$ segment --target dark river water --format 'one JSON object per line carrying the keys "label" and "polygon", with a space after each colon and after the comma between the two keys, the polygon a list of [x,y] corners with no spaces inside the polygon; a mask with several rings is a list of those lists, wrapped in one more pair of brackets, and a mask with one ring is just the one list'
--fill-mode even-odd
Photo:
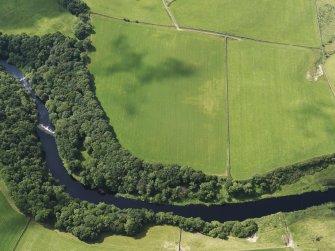
{"label": "dark river water", "polygon": [[[104,202],[108,204],[112,204],[120,208],[143,208],[150,209],[156,212],[172,212],[178,215],[186,217],[199,217],[207,221],[211,221],[216,220],[221,222],[231,220],[244,220],[250,218],[255,218],[264,216],[279,212],[288,212],[305,209],[309,207],[335,201],[335,189],[330,189],[324,192],[311,192],[298,195],[264,199],[251,202],[235,203],[220,205],[207,206],[203,205],[189,205],[185,206],[163,205],[148,203],[133,199],[129,199],[109,194],[104,195],[95,190],[85,188],[82,184],[74,180],[68,173],[64,167],[59,155],[54,137],[39,129],[37,131],[44,150],[47,167],[51,172],[53,176],[59,184],[65,186],[65,191],[75,198],[88,201],[94,203]],[[39,123],[53,128],[49,118],[49,114],[44,105],[35,95],[31,90],[31,95],[35,100],[39,115]],[[20,80],[24,77],[23,73],[16,67],[8,64],[4,61],[0,61],[0,65],[4,66],[11,75]],[[28,89],[32,89],[27,80],[20,81]]]}

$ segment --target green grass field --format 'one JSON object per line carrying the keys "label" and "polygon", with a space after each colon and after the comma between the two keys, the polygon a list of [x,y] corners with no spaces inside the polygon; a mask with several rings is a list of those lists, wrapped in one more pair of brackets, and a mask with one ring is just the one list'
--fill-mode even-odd
{"label": "green grass field", "polygon": [[332,89],[335,91],[335,55],[333,55],[327,59],[325,65],[325,70],[330,84]]}
{"label": "green grass field", "polygon": [[89,244],[80,241],[71,235],[54,230],[47,229],[36,223],[31,223],[24,236],[20,242],[16,250],[19,251],[43,251],[47,250],[54,251],[61,251],[65,250],[78,251],[102,251],[106,250],[121,251],[135,251],[177,250],[179,239],[179,231],[177,228],[166,226],[162,226],[150,228],[147,232],[142,235],[135,238],[120,236],[112,236],[104,238],[103,243]]}
{"label": "green grass field", "polygon": [[321,155],[335,152],[335,105],[333,96],[326,81],[322,79],[316,82],[307,80],[306,73],[318,58],[320,53],[305,49],[244,41],[238,42],[234,41],[229,43],[228,63],[229,67],[229,85],[231,148],[232,174],[235,178],[242,179],[247,178],[257,173],[261,174],[274,168],[287,165]]}
{"label": "green grass field", "polygon": [[113,0],[112,4],[110,0],[84,0],[90,7],[92,11],[101,14],[107,15],[118,18],[127,18],[133,21],[137,20],[142,22],[146,22],[158,24],[168,25],[172,25],[170,20],[164,8],[164,6],[161,0]]}
{"label": "green grass field", "polygon": [[174,163],[191,166],[213,174],[225,174],[227,148],[226,143],[226,98],[224,52],[224,40],[216,38],[187,33],[182,33],[168,29],[156,29],[139,25],[131,25],[112,21],[99,17],[94,17],[93,21],[97,35],[93,36],[93,42],[97,52],[91,54],[92,60],[90,68],[95,77],[96,93],[111,122],[122,145],[136,155],[146,160],[155,162]]}
{"label": "green grass field", "polygon": [[6,198],[6,196],[9,196],[1,180],[0,181],[0,250],[7,251],[13,250],[13,249],[24,229],[27,222],[27,220],[25,216],[19,213],[11,206],[9,202]]}
{"label": "green grass field", "polygon": [[42,35],[47,33],[59,31],[70,36],[72,33],[72,28],[75,22],[76,18],[60,6],[59,5],[57,0],[35,0],[31,1],[23,0],[0,0],[0,15],[1,19],[0,26],[0,32],[11,34],[18,34],[23,32],[36,35]]}
{"label": "green grass field", "polygon": [[299,249],[300,250],[324,250],[326,251],[335,250],[335,243],[334,239],[335,235],[335,204],[333,203],[319,207],[315,207],[302,211],[298,213],[290,213],[285,216],[288,225],[293,237],[294,241]]}
{"label": "green grass field", "polygon": [[209,0],[204,4],[196,3],[192,0],[183,0],[177,1],[170,6],[175,14],[178,24],[183,26],[213,30],[221,32],[227,32],[239,35],[252,37],[257,39],[313,46],[319,47],[320,43],[316,15],[315,0],[251,0]]}

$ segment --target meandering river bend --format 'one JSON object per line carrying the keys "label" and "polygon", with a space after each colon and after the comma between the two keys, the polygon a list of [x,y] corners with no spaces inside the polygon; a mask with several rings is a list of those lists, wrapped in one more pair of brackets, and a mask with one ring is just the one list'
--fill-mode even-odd
{"label": "meandering river bend", "polygon": [[[166,205],[161,205],[149,203],[108,194],[104,195],[95,190],[85,188],[82,184],[74,180],[68,173],[64,167],[59,155],[54,137],[37,128],[37,132],[43,147],[47,166],[58,183],[65,186],[65,191],[75,198],[88,201],[96,204],[102,202],[115,205],[120,208],[143,208],[150,209],[156,212],[172,212],[178,215],[186,217],[199,217],[207,221],[218,220],[216,221],[244,220],[250,218],[255,218],[264,216],[279,212],[287,212],[305,209],[309,207],[335,201],[335,188],[324,192],[311,192],[297,195],[264,199],[251,202],[235,203],[220,205],[204,206],[206,205],[188,205],[184,206]],[[20,81],[25,88],[31,91],[31,94],[35,101],[37,106],[39,117],[39,123],[52,128],[53,127],[49,118],[49,114],[43,103],[36,96],[29,83],[24,77],[23,73],[16,67],[8,64],[4,61],[0,61],[0,65],[4,67],[7,72]]]}

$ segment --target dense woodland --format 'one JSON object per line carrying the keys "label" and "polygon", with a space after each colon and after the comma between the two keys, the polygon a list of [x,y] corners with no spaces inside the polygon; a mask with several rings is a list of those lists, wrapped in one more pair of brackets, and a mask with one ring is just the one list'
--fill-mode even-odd
{"label": "dense woodland", "polygon": [[28,92],[15,80],[0,69],[0,107],[5,108],[0,110],[0,175],[5,181],[18,208],[24,213],[31,216],[37,221],[44,222],[64,231],[70,232],[81,240],[90,241],[97,240],[100,234],[104,232],[133,236],[143,230],[144,226],[156,224],[167,224],[177,226],[187,231],[198,232],[214,237],[225,238],[229,235],[240,237],[247,237],[257,232],[257,224],[251,220],[243,222],[228,222],[224,223],[214,222],[209,223],[197,218],[185,218],[168,213],[160,213],[156,214],[146,209],[128,209],[122,210],[112,205],[107,205],[103,203],[97,205],[71,198],[62,187],[57,185],[45,165],[41,146],[36,133],[38,116],[35,104]]}
{"label": "dense woodland", "polygon": [[[208,175],[188,167],[148,163],[134,156],[120,145],[108,119],[94,94],[94,78],[86,67],[89,62],[88,53],[93,47],[88,37],[93,31],[89,18],[89,8],[79,0],[60,0],[60,4],[79,17],[75,32],[77,39],[69,38],[59,33],[38,36],[0,34],[0,59],[4,59],[29,73],[30,80],[38,97],[45,103],[56,130],[56,140],[60,155],[70,173],[77,174],[86,186],[113,193],[129,194],[143,200],[162,203],[168,203],[190,199],[206,202],[222,202],[234,198],[253,198],[279,189],[281,185],[293,183],[304,175],[319,171],[335,163],[335,155],[324,156],[310,161],[278,169],[262,176],[256,176],[249,180],[241,181]],[[187,231],[195,231],[214,237],[225,238],[229,235],[244,237],[250,236],[258,230],[254,221],[221,223],[217,222],[208,223],[198,219],[187,219],[168,213],[154,213],[147,210],[121,210],[111,205],[101,204],[97,205],[73,199],[56,184],[45,166],[40,144],[36,135],[37,115],[35,105],[24,89],[12,78],[1,71],[0,76],[0,163],[1,175],[5,180],[17,205],[25,214],[30,215],[39,221],[50,223],[58,228],[72,233],[81,239],[89,241],[97,239],[100,233],[105,232],[120,234],[134,235],[143,229],[143,225],[160,224],[169,224],[180,227]],[[84,163],[83,152],[90,157]]]}
{"label": "dense woodland", "polygon": [[[96,188],[106,192],[128,194],[149,202],[169,203],[191,199],[205,202],[216,203],[228,201],[232,198],[254,198],[263,194],[271,193],[280,188],[281,185],[293,183],[306,174],[311,174],[335,163],[335,159],[333,155],[323,157],[303,163],[281,168],[262,176],[256,176],[249,180],[241,181],[208,175],[188,167],[148,163],[134,156],[120,145],[114,132],[103,110],[95,96],[94,89],[94,78],[86,68],[89,61],[88,53],[93,47],[89,39],[86,35],[79,39],[71,39],[57,32],[40,37],[24,35],[9,36],[0,33],[0,58],[5,59],[30,73],[31,82],[37,94],[46,105],[56,129],[56,139],[59,152],[69,172],[79,176],[83,184],[92,188]],[[91,27],[89,17],[89,8],[79,0],[63,0],[59,2],[72,13],[80,17],[79,22]],[[89,157],[84,163],[83,152],[87,153]],[[89,34],[93,31],[90,27]]]}

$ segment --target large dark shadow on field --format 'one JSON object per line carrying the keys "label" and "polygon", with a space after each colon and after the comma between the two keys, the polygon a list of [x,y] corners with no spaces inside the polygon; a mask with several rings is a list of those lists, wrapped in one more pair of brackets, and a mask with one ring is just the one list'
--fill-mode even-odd
{"label": "large dark shadow on field", "polygon": [[4,3],[0,0],[0,31],[3,29],[18,29],[29,28],[34,27],[37,22],[44,18],[48,18],[49,19],[58,17],[65,14],[72,15],[58,3],[58,0],[41,0],[37,1],[21,0],[9,0]]}
{"label": "large dark shadow on field", "polygon": [[138,53],[129,43],[125,36],[120,36],[112,42],[112,50],[119,52],[121,56],[119,60],[114,64],[110,67],[106,69],[106,74],[113,74],[119,72],[131,72],[135,73],[136,77],[140,84],[149,84],[154,81],[158,81],[168,79],[175,79],[183,77],[187,77],[191,75],[196,73],[195,66],[191,65],[180,60],[172,57],[168,58],[164,60],[160,63],[156,65],[150,65],[144,62],[144,58],[148,55],[144,53]]}
{"label": "large dark shadow on field", "polygon": [[[165,58],[157,64],[151,64],[145,61],[145,59],[148,55],[148,53],[140,53],[136,51],[136,47],[130,44],[128,40],[125,36],[120,36],[112,42],[111,49],[112,50],[118,53],[118,58],[112,65],[105,68],[105,74],[110,75],[123,72],[128,72],[132,73],[136,80],[137,84],[130,87],[126,84],[123,86],[124,90],[127,94],[134,94],[145,85],[154,84],[166,84],[170,81],[174,81],[181,78],[185,78],[198,73],[194,65],[184,62],[179,59],[172,57]],[[127,99],[127,103],[123,105],[130,116],[136,114],[136,105],[131,103],[131,99]]]}
{"label": "large dark shadow on field", "polygon": [[[318,101],[314,104],[307,104],[303,105],[291,113],[298,123],[299,128],[306,137],[318,137],[317,131],[309,126],[310,125],[309,121],[316,121],[314,120],[320,121],[321,129],[328,134],[330,139],[334,137],[335,131],[334,127],[333,122],[334,121],[329,113],[330,110],[335,109],[335,105],[332,105],[322,101]],[[306,122],[306,114],[308,114],[308,118]]]}

